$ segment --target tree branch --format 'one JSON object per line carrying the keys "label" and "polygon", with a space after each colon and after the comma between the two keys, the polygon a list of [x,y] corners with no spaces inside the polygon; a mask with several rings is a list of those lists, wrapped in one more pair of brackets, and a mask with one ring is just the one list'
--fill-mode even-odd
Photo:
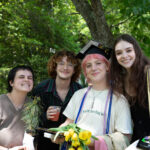
{"label": "tree branch", "polygon": [[133,15],[128,18],[122,21],[115,25],[111,25],[110,28],[113,28],[122,24],[123,24],[133,17],[135,15]]}

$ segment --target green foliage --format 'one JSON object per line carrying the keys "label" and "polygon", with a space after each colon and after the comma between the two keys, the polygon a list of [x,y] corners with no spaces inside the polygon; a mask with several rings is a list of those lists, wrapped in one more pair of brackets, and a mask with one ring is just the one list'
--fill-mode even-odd
{"label": "green foliage", "polygon": [[82,86],[83,87],[87,87],[88,85],[88,83],[87,83],[83,73],[83,71],[80,76],[80,80],[79,81]]}
{"label": "green foliage", "polygon": [[116,36],[121,33],[128,33],[134,36],[139,42],[146,55],[150,56],[149,48],[150,38],[150,29],[149,31],[150,25],[150,12],[149,14],[150,6],[150,1],[148,0],[138,0],[140,1],[135,0],[129,1],[131,0],[126,0],[122,1],[118,0],[111,1],[109,0],[105,1],[103,0],[103,6],[105,11],[105,15],[108,23],[111,29],[112,33]]}
{"label": "green foliage", "polygon": [[[77,53],[85,44],[91,38],[89,30],[85,22],[80,14],[78,14],[73,3],[69,0],[5,0],[1,0],[0,5],[0,76],[1,74],[0,83],[1,87],[0,92],[1,93],[6,91],[6,77],[8,72],[1,71],[4,69],[11,68],[17,65],[21,64],[25,64],[29,65],[34,68],[36,79],[35,84],[48,77],[46,66],[49,58],[53,53],[51,53],[50,49],[55,49],[56,51],[61,49],[65,49],[73,51]],[[140,45],[144,51],[147,56],[150,56],[149,48],[150,38],[150,12],[149,14],[150,6],[150,0],[126,0],[122,1],[118,0],[101,0],[107,22],[112,32],[115,37],[121,33],[127,33],[131,34],[138,40]],[[91,5],[91,0],[86,1]]]}
{"label": "green foliage", "polygon": [[0,68],[0,88],[1,86],[0,90],[0,94],[8,92],[7,91],[7,77],[9,69],[10,68]]}
{"label": "green foliage", "polygon": [[40,104],[40,98],[38,97],[34,97],[33,101],[31,101],[25,104],[25,107],[22,113],[22,119],[25,123],[26,125],[26,129],[27,131],[32,133],[35,134],[35,130],[38,126],[40,121],[39,119],[42,111],[42,108]]}
{"label": "green foliage", "polygon": [[[1,21],[0,28],[0,68],[11,68],[17,65],[23,64],[30,65],[33,69],[35,73],[36,79],[35,84],[48,77],[47,70],[47,62],[49,58],[52,54],[50,50],[51,48],[56,50],[65,49],[73,51],[78,52],[80,46],[84,41],[85,38],[84,33],[89,34],[88,30],[83,31],[86,27],[84,22],[80,15],[74,14],[75,10],[74,6],[69,0],[63,1],[55,0],[57,1],[47,0],[14,0],[9,0],[5,1],[0,1],[0,23]],[[0,78],[0,83],[5,85],[4,78]],[[80,39],[84,39],[81,41],[80,43]],[[5,89],[5,86],[1,87]],[[1,90],[2,92],[6,90]]]}

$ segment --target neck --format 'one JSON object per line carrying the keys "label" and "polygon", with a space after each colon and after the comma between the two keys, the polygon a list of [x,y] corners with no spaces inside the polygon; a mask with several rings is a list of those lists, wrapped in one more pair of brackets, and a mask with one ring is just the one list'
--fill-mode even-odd
{"label": "neck", "polygon": [[102,91],[108,89],[109,89],[109,87],[108,83],[102,84],[104,83],[93,83],[92,86],[92,88],[98,91]]}
{"label": "neck", "polygon": [[18,107],[22,107],[22,105],[23,105],[27,95],[27,93],[22,92],[18,92],[13,90],[13,91],[7,94],[10,99],[15,106]]}
{"label": "neck", "polygon": [[58,89],[63,90],[61,89],[65,90],[63,89],[69,89],[70,85],[71,79],[68,79],[64,80],[57,77],[56,80],[56,89],[60,90]]}
{"label": "neck", "polygon": [[130,67],[129,69],[126,69],[128,75],[130,75],[131,71]]}

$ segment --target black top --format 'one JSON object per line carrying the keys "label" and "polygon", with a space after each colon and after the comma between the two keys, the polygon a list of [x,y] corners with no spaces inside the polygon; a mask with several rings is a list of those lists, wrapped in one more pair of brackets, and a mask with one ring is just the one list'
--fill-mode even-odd
{"label": "black top", "polygon": [[[57,127],[61,124],[66,120],[66,118],[62,113],[66,107],[71,98],[75,91],[76,91],[79,89],[81,89],[81,85],[75,82],[71,82],[70,87],[70,88],[66,97],[64,101],[62,101],[58,94],[57,95],[55,80],[53,79],[48,79],[43,81],[38,85],[37,85],[33,91],[33,96],[39,96],[41,100],[41,104],[43,108],[43,112],[40,118],[41,122],[40,121],[39,127],[40,127],[46,128]],[[61,106],[61,110],[60,114],[59,119],[60,120],[56,121],[47,120],[46,116],[46,112],[49,106],[53,106],[51,105],[60,106]],[[43,137],[43,133],[39,133],[40,136],[39,137],[38,144],[39,146],[38,150],[41,150],[46,147],[44,150],[48,149],[56,144],[50,142],[50,140]],[[57,148],[55,147],[56,150],[59,148],[57,146]]]}
{"label": "black top", "polygon": [[146,136],[150,135],[150,118],[148,108],[144,108],[137,103],[139,102],[135,103],[132,107],[131,105],[131,114],[133,121],[134,125],[133,132],[132,142],[145,136]]}
{"label": "black top", "polygon": [[[131,110],[131,115],[133,122],[134,126],[133,124],[133,132],[132,141],[130,142],[134,142],[135,140],[143,138],[145,136],[149,136],[150,134],[150,119],[148,107],[148,100],[146,99],[147,108],[145,108],[139,104],[137,100],[136,99],[136,103],[130,106]],[[126,94],[126,97],[128,100],[132,98],[132,99],[136,97],[130,97],[130,96]]]}

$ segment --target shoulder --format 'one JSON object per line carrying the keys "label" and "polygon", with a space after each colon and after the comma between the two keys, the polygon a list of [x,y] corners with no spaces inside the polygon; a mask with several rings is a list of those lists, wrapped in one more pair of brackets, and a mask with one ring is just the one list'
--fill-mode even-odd
{"label": "shoulder", "polygon": [[6,94],[2,94],[1,96],[0,94],[0,107],[4,107],[2,106],[5,105],[9,100]]}
{"label": "shoulder", "polygon": [[33,90],[32,94],[33,96],[38,95],[40,95],[40,93],[44,92],[47,87],[51,84],[54,83],[54,79],[47,79],[45,80],[44,80],[37,85],[35,87]]}
{"label": "shoulder", "polygon": [[75,95],[82,95],[87,91],[87,87],[85,88],[80,89],[75,92]]}
{"label": "shoulder", "polygon": [[2,100],[7,98],[7,95],[5,94],[1,94],[0,97],[0,101],[2,101]]}
{"label": "shoulder", "polygon": [[47,79],[45,80],[44,80],[38,84],[35,88],[39,88],[37,87],[41,88],[39,87],[44,87],[48,85],[50,82],[54,82],[54,79]]}
{"label": "shoulder", "polygon": [[77,82],[72,82],[71,85],[75,90],[81,89],[82,88],[81,84],[80,84]]}
{"label": "shoulder", "polygon": [[144,71],[146,73],[148,72],[146,71],[150,71],[150,64],[147,64],[146,66],[145,64]]}
{"label": "shoulder", "polygon": [[115,104],[120,105],[128,105],[129,107],[129,104],[127,100],[124,95],[120,94],[116,95],[117,94],[113,94],[113,102],[114,100]]}

